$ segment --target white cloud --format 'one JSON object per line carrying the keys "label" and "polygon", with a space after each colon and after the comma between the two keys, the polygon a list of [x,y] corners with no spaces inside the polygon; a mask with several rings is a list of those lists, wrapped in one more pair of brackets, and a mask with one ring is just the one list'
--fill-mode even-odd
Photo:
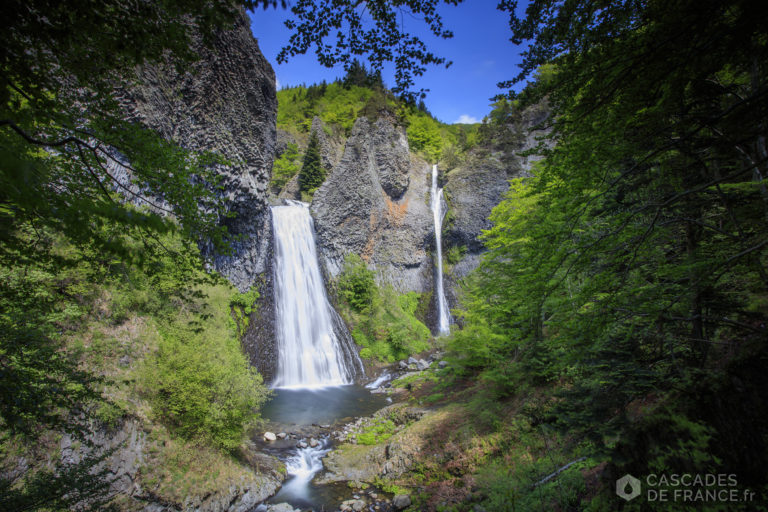
{"label": "white cloud", "polygon": [[276,90],[280,90],[280,83],[278,78],[276,76]]}
{"label": "white cloud", "polygon": [[481,122],[476,118],[472,116],[466,114],[462,114],[455,122],[454,120],[454,124],[473,124]]}

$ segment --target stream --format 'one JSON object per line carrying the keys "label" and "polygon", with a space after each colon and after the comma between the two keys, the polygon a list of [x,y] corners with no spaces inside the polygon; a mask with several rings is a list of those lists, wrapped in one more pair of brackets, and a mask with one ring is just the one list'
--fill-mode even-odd
{"label": "stream", "polygon": [[[269,499],[267,503],[275,504],[284,502],[303,510],[337,510],[342,502],[353,497],[350,488],[342,483],[319,485],[311,481],[323,469],[322,458],[334,447],[329,435],[333,429],[358,417],[370,415],[389,404],[389,400],[384,393],[371,393],[372,389],[359,385],[346,385],[308,389],[274,389],[272,399],[262,408],[262,416],[269,421],[268,428],[275,432],[287,433],[287,438],[268,444],[263,451],[276,456],[285,463],[288,477],[276,495]],[[313,437],[319,444],[314,447],[308,445]],[[383,382],[390,376],[386,375],[373,383]],[[265,506],[256,511],[266,511]],[[301,447],[302,442],[308,446]]]}

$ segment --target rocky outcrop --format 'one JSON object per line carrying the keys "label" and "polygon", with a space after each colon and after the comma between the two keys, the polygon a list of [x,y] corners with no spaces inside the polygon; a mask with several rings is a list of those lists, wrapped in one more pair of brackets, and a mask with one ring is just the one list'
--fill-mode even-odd
{"label": "rocky outcrop", "polygon": [[394,404],[379,411],[372,416],[372,420],[382,419],[390,419],[398,426],[403,426],[391,438],[384,442],[371,445],[348,443],[344,443],[338,446],[323,459],[326,472],[316,479],[319,484],[346,481],[373,482],[380,478],[391,479],[396,478],[411,469],[422,451],[425,438],[435,425],[434,414],[426,410]]}
{"label": "rocky outcrop", "polygon": [[156,494],[142,478],[141,472],[144,465],[149,463],[150,442],[146,433],[148,429],[137,419],[128,417],[120,420],[118,425],[109,428],[102,426],[87,434],[87,444],[75,439],[69,434],[63,434],[59,443],[61,461],[67,464],[75,464],[87,456],[108,453],[108,457],[94,468],[94,472],[106,469],[110,485],[110,496],[117,496],[125,504],[122,508],[131,510],[217,512],[247,512],[276,492],[284,478],[280,462],[270,456],[245,450],[243,457],[246,464],[242,469],[241,478],[230,479],[229,484],[213,492],[198,494],[193,491],[180,503]]}
{"label": "rocky outcrop", "polygon": [[484,247],[479,237],[482,231],[491,228],[491,223],[488,219],[493,208],[500,203],[509,187],[509,180],[513,178],[531,176],[534,163],[539,157],[520,154],[540,144],[540,138],[548,132],[539,128],[550,114],[545,105],[536,105],[520,113],[518,118],[506,128],[505,138],[506,144],[500,147],[481,147],[472,151],[463,164],[444,175],[444,192],[450,210],[443,228],[444,255],[450,247],[460,247],[464,255],[460,261],[446,270],[446,290],[450,304],[456,304],[455,291],[458,287],[459,281],[478,266]]}
{"label": "rocky outcrop", "polygon": [[355,123],[341,159],[315,194],[311,207],[321,259],[327,273],[332,277],[340,271],[346,254],[357,253],[376,271],[378,281],[391,283],[399,291],[427,291],[432,289],[432,260],[427,250],[433,238],[431,213],[428,206],[430,167],[423,161],[410,155],[405,131],[394,124],[392,119],[383,117],[374,122],[360,117]]}
{"label": "rocky outcrop", "polygon": [[261,53],[249,27],[248,19],[243,12],[232,28],[221,32],[214,38],[211,47],[206,47],[198,37],[192,43],[202,58],[181,75],[172,63],[146,66],[138,71],[138,83],[127,86],[120,92],[121,102],[129,118],[135,119],[188,149],[217,152],[231,164],[217,166],[216,171],[223,178],[221,191],[228,209],[236,217],[220,219],[231,235],[239,236],[230,255],[213,254],[205,243],[202,248],[213,260],[215,268],[230,279],[241,291],[248,289],[256,276],[267,268],[270,227],[266,200],[276,138],[275,123],[277,105],[274,72]]}
{"label": "rocky outcrop", "polygon": [[337,164],[342,156],[344,146],[342,142],[338,140],[326,126],[324,122],[316,115],[313,119],[310,131],[310,134],[315,134],[318,140],[318,144],[321,160],[321,164],[328,174]]}

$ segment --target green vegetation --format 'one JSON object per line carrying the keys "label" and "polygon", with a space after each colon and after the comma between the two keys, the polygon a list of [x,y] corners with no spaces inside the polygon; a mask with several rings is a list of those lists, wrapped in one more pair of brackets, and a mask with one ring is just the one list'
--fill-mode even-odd
{"label": "green vegetation", "polygon": [[392,420],[385,418],[375,418],[372,422],[365,427],[360,433],[356,435],[356,440],[358,444],[367,445],[374,445],[386,441],[394,434],[396,426]]}
{"label": "green vegetation", "polygon": [[256,310],[259,294],[255,287],[244,293],[237,293],[230,299],[229,306],[231,309],[232,319],[238,338],[242,338],[248,327],[250,319],[250,315]]}
{"label": "green vegetation", "polygon": [[313,119],[316,115],[328,126],[336,127],[340,134],[348,135],[356,119],[371,97],[376,93],[371,89],[355,85],[345,87],[340,81],[329,84],[312,85],[308,87],[300,86],[283,89],[277,92],[278,103],[277,128],[296,134],[309,133]]}
{"label": "green vegetation", "polygon": [[[433,118],[422,101],[416,104],[403,101],[384,88],[380,74],[367,70],[355,60],[347,71],[345,78],[329,84],[325,83],[287,88],[278,91],[278,106],[277,127],[301,139],[309,133],[314,117],[318,116],[333,134],[348,136],[357,117],[367,117],[372,123],[383,115],[387,115],[406,127],[409,144],[412,151],[418,153],[430,162],[439,163],[449,169],[461,164],[466,152],[477,144],[479,139],[479,125],[447,125]],[[286,178],[294,169],[295,156],[283,156],[274,163],[280,177],[272,179],[284,184],[291,177]]]}
{"label": "green vegetation", "polygon": [[[739,487],[766,492],[767,439],[756,418],[768,415],[761,396],[768,392],[768,379],[754,368],[766,362],[766,246],[765,153],[760,147],[765,121],[754,113],[768,110],[762,91],[768,82],[763,65],[768,34],[742,2],[618,4],[601,15],[599,22],[575,26],[562,21],[591,15],[586,2],[551,9],[534,5],[517,27],[515,38],[534,38],[522,75],[538,70],[538,81],[513,100],[499,100],[487,129],[503,135],[521,117],[523,109],[546,98],[552,110],[554,148],[539,148],[546,158],[535,168],[535,178],[517,179],[490,217],[494,226],[483,235],[487,251],[480,268],[467,280],[461,328],[448,340],[454,376],[476,382],[475,389],[486,398],[474,409],[488,412],[490,403],[513,403],[535,393],[541,401],[527,401],[515,416],[526,419],[532,427],[528,445],[557,435],[563,443],[556,451],[556,466],[583,453],[592,467],[602,462],[602,485],[587,491],[575,465],[557,477],[558,485],[545,484],[533,492],[522,490],[536,482],[512,446],[504,447],[481,484],[487,510],[503,510],[508,502],[521,507],[616,509],[613,482],[624,473],[732,473],[738,475]],[[531,458],[530,471],[539,475],[545,472],[541,452]],[[713,32],[719,34],[717,52],[704,51],[705,43]],[[504,431],[510,422],[497,415],[487,428]],[[644,510],[650,505],[643,498],[623,506],[627,510]],[[732,385],[737,374],[751,391],[746,394]],[[661,39],[669,42],[662,56],[654,51]],[[561,57],[549,62],[554,48]]]}
{"label": "green vegetation", "polygon": [[310,137],[299,176],[299,185],[302,192],[312,195],[325,179],[326,174],[326,170],[323,168],[319,151],[318,139],[315,133],[311,133]]}
{"label": "green vegetation", "polygon": [[337,294],[340,304],[340,312],[349,326],[356,343],[362,347],[360,354],[362,358],[392,362],[429,348],[430,333],[428,328],[416,318],[415,314],[419,301],[419,295],[414,292],[398,295],[391,286],[380,287],[376,285],[373,272],[368,269],[364,261],[357,254],[351,254],[346,257],[344,265],[336,283]]}
{"label": "green vegetation", "polygon": [[270,182],[270,187],[273,192],[277,193],[299,172],[301,160],[298,146],[294,143],[289,143],[285,151],[274,161],[272,169],[272,174]]}
{"label": "green vegetation", "polygon": [[141,385],[159,421],[166,423],[175,433],[187,439],[200,439],[229,450],[237,449],[243,440],[246,430],[258,420],[256,412],[269,394],[260,377],[249,364],[241,349],[229,316],[229,304],[238,301],[245,305],[245,312],[253,306],[253,294],[235,294],[235,301],[230,301],[231,291],[225,287],[206,289],[206,303],[197,314],[205,318],[204,327],[194,324],[195,315],[180,314],[177,318],[168,319],[159,329],[160,341],[157,352],[150,357],[142,374]]}

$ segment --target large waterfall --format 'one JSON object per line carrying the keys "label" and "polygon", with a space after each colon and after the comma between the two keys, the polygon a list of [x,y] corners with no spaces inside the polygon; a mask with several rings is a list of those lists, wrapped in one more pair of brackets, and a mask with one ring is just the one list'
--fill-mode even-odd
{"label": "large waterfall", "polygon": [[442,256],[442,224],[444,213],[442,204],[443,200],[443,192],[442,188],[438,188],[438,172],[437,165],[433,165],[432,172],[432,179],[430,196],[431,198],[431,207],[434,219],[435,239],[436,248],[437,252],[436,263],[435,291],[438,316],[438,323],[437,325],[439,334],[447,334],[449,330],[450,317],[446,299],[444,294],[443,279]]}
{"label": "large waterfall", "polygon": [[275,247],[274,253],[275,275],[275,301],[278,356],[277,374],[272,386],[284,388],[315,388],[349,384],[363,372],[362,364],[343,322],[328,300],[316,253],[313,225],[307,204],[296,201],[288,201],[288,205],[272,207],[272,212]]}

